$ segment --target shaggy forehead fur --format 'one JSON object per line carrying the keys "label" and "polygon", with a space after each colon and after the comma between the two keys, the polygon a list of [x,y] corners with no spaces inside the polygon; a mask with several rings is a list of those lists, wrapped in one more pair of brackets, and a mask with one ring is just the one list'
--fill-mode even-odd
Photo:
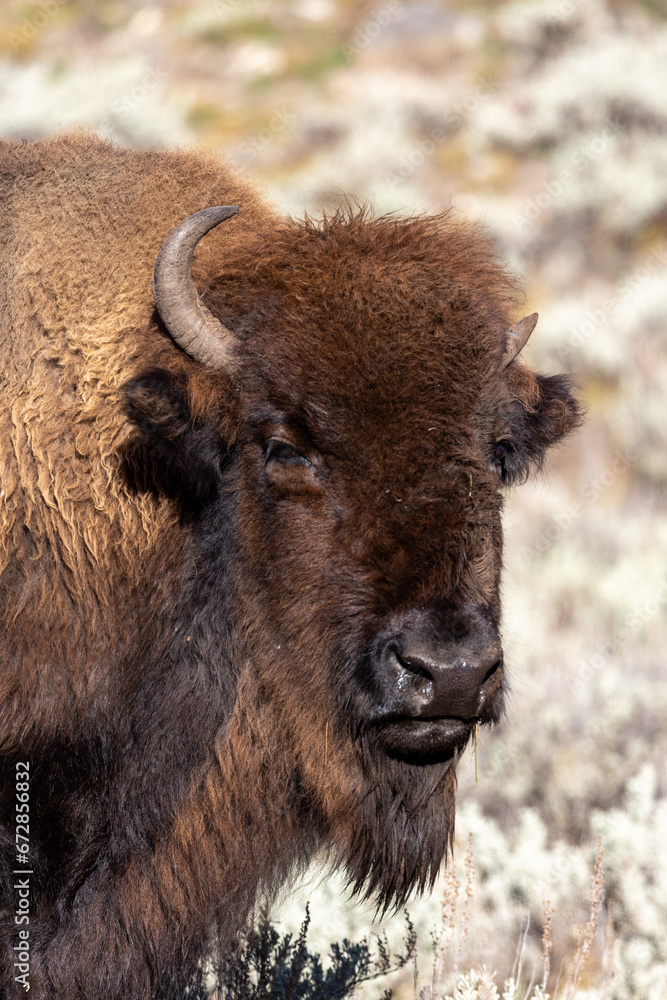
{"label": "shaggy forehead fur", "polygon": [[[289,387],[298,396],[312,399],[311,390],[322,390],[345,406],[362,387],[400,391],[404,385],[424,385],[445,376],[449,397],[461,384],[476,379],[480,386],[500,363],[508,327],[508,308],[516,297],[516,285],[501,265],[487,238],[475,227],[447,216],[426,218],[370,218],[367,210],[349,208],[317,223],[308,221],[281,226],[253,248],[255,259],[251,273],[237,270],[234,259],[225,259],[211,295],[218,312],[249,310],[248,350],[264,376],[270,374],[260,360],[265,355],[275,363],[278,376],[289,373]],[[266,317],[279,318],[280,337]],[[254,314],[262,323],[251,323]]]}
{"label": "shaggy forehead fur", "polygon": [[305,419],[318,447],[375,471],[399,464],[409,448],[411,470],[426,469],[438,451],[441,461],[470,445],[470,438],[482,420],[493,417],[485,401],[494,407],[511,398],[511,388],[501,363],[510,321],[507,312],[518,296],[514,280],[501,265],[487,238],[476,227],[446,216],[434,218],[371,218],[366,210],[349,207],[322,221],[282,225],[254,244],[252,270],[228,256],[209,290],[207,302],[237,332],[247,413],[261,411],[270,401],[281,414]]}

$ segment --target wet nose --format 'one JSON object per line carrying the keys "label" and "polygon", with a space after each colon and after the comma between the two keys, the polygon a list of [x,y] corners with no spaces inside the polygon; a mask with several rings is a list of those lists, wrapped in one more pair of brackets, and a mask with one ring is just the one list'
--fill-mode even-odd
{"label": "wet nose", "polygon": [[373,666],[380,699],[378,707],[382,718],[452,718],[483,721],[493,718],[497,708],[503,679],[502,650],[497,632],[480,613],[472,613],[457,618],[439,626],[426,616],[417,616],[385,638],[378,646]]}

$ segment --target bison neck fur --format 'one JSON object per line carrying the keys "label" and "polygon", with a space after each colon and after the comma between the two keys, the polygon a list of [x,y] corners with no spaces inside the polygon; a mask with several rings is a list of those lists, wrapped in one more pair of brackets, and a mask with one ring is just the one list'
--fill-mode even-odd
{"label": "bison neck fur", "polygon": [[[0,387],[0,753],[2,865],[0,985],[9,999],[24,994],[15,977],[15,774],[27,763],[30,775],[30,982],[33,996],[47,1000],[148,1000],[167,981],[184,982],[207,953],[230,947],[260,900],[270,899],[322,849],[346,873],[353,888],[385,909],[430,886],[453,841],[456,762],[476,720],[491,723],[502,713],[502,659],[499,650],[502,485],[523,478],[579,419],[566,378],[536,376],[520,361],[503,361],[517,290],[484,234],[452,218],[372,219],[366,210],[346,209],[319,223],[281,220],[246,180],[211,157],[183,152],[131,152],[81,134],[33,143],[0,143]],[[207,306],[233,333],[230,370],[208,370],[177,347],[154,308],[150,278],[164,236],[182,219],[214,204],[240,205],[239,214],[203,239],[194,256],[193,279]],[[460,643],[483,665],[471,710]]]}

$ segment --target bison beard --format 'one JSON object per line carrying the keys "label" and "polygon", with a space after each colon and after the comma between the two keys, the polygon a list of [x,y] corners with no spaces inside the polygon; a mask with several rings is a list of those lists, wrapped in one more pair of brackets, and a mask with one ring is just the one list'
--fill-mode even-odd
{"label": "bison beard", "polygon": [[412,891],[431,888],[443,861],[453,842],[456,781],[453,762],[425,764],[418,769],[398,760],[385,760],[378,766],[381,756],[376,749],[368,753],[368,769],[365,780],[368,793],[363,796],[360,809],[342,852],[353,890],[361,895],[376,899],[380,910],[403,905]]}
{"label": "bison beard", "polygon": [[184,983],[207,952],[229,948],[261,899],[269,899],[321,849],[346,872],[354,890],[386,909],[431,886],[453,840],[457,760],[475,726],[494,723],[502,712],[505,683],[500,637],[501,489],[524,478],[580,419],[566,377],[535,375],[518,356],[537,318],[510,323],[518,291],[483,232],[450,217],[373,219],[365,210],[345,209],[317,223],[281,220],[245,181],[214,159],[192,154],[131,152],[80,135],[33,143],[0,143],[0,486],[0,880],[0,988],[9,1000],[24,993],[15,976],[16,765],[30,763],[30,995],[47,1000],[148,1000],[166,982]]}

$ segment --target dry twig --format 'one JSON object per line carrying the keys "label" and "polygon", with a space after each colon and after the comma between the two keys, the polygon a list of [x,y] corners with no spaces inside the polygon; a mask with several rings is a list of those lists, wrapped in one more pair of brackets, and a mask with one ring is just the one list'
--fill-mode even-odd
{"label": "dry twig", "polygon": [[543,927],[542,942],[542,950],[543,972],[542,989],[546,991],[550,970],[550,960],[552,948],[551,926],[554,909],[551,905],[549,899],[543,902],[545,914],[545,922]]}
{"label": "dry twig", "polygon": [[590,896],[591,904],[590,917],[582,933],[582,937],[574,959],[574,967],[567,1000],[573,1000],[580,982],[584,966],[589,956],[597,929],[599,915],[603,905],[605,890],[603,862],[604,852],[600,838],[598,842],[598,847],[591,884]]}

